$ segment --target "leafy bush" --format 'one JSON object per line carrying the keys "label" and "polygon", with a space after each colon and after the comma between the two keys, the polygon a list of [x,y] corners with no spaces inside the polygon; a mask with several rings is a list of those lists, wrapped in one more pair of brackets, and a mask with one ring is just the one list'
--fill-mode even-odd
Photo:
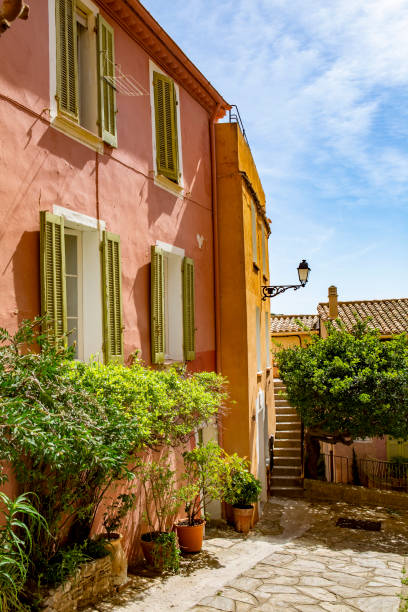
{"label": "leafy bush", "polygon": [[210,440],[207,444],[198,446],[192,450],[183,453],[185,471],[182,477],[185,483],[178,491],[178,499],[184,502],[188,521],[188,525],[192,526],[210,501],[216,499],[221,499],[223,487],[223,477],[225,470],[225,465],[223,459],[223,451],[216,442]]}
{"label": "leafy bush", "polygon": [[307,346],[282,349],[276,356],[281,377],[285,383],[290,404],[296,408],[310,434],[322,441],[351,443],[354,438],[374,437],[389,434],[396,438],[408,439],[408,336],[404,333],[385,342],[380,340],[379,332],[368,328],[367,324],[357,320],[350,333],[338,322],[327,325],[328,338],[312,336]]}
{"label": "leafy bush", "polygon": [[41,320],[24,323],[14,336],[0,328],[0,460],[10,461],[22,491],[34,490],[37,494],[35,507],[47,520],[49,532],[42,525],[33,533],[32,566],[34,577],[40,564],[56,558],[64,541],[71,548],[76,544],[81,545],[89,535],[96,513],[105,493],[115,481],[131,481],[136,477],[131,463],[136,453],[144,448],[167,444],[175,446],[188,439],[194,429],[215,416],[225,399],[224,380],[213,373],[188,374],[174,369],[160,371],[144,367],[139,361],[129,368],[118,364],[81,363],[72,361],[72,352],[61,343],[51,343],[41,332]]}
{"label": "leafy bush", "polygon": [[5,612],[22,610],[26,609],[20,600],[20,595],[23,591],[30,563],[30,555],[33,541],[32,534],[24,520],[29,518],[32,529],[41,526],[46,532],[46,523],[31,503],[29,494],[24,494],[13,500],[0,491],[0,509],[5,519],[5,523],[0,528],[0,611]]}
{"label": "leafy bush", "polygon": [[158,534],[154,541],[154,546],[152,552],[154,567],[163,571],[174,573],[178,573],[180,566],[180,550],[178,544],[176,533],[172,532],[164,532]]}
{"label": "leafy bush", "polygon": [[136,469],[136,476],[141,483],[144,496],[144,509],[143,517],[148,524],[151,533],[157,532],[162,533],[167,531],[169,527],[169,523],[173,518],[178,506],[180,502],[177,500],[175,472],[170,465],[169,457],[166,453],[157,460],[152,460],[140,461]]}
{"label": "leafy bush", "polygon": [[261,483],[249,470],[249,464],[245,459],[235,456],[232,461],[227,480],[224,486],[223,497],[224,501],[232,505],[241,506],[250,506],[258,501],[262,488]]}

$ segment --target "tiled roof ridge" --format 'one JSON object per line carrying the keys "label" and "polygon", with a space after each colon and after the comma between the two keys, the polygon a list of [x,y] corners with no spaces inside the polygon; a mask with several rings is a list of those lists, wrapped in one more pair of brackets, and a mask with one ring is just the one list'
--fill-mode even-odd
{"label": "tiled roof ridge", "polygon": [[[403,297],[401,298],[388,298],[380,299],[364,300],[360,300],[338,301],[337,303],[338,305],[347,304],[353,304],[376,303],[380,303],[394,301],[392,302],[401,301],[408,301],[408,297]],[[328,302],[319,302],[318,305],[326,306],[330,303]]]}
{"label": "tiled roof ridge", "polygon": [[311,313],[306,314],[272,314],[269,316],[274,317],[294,317],[298,318],[303,317],[311,317],[318,316],[317,313]]}

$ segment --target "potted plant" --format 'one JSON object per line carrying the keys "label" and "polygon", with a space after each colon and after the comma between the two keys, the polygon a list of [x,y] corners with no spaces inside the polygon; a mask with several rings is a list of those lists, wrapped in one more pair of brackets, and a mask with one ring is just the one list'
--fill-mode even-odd
{"label": "potted plant", "polygon": [[222,488],[222,477],[224,468],[222,456],[223,451],[213,440],[204,445],[199,445],[194,449],[183,453],[185,472],[182,477],[185,483],[178,492],[178,497],[184,504],[187,517],[176,524],[176,528],[181,551],[185,553],[195,553],[201,551],[204,533],[205,519],[202,515],[207,504],[212,500],[221,498]]}
{"label": "potted plant", "polygon": [[101,539],[105,539],[112,558],[112,571],[113,581],[115,586],[122,586],[127,580],[127,558],[123,549],[122,544],[123,535],[117,532],[123,520],[126,515],[134,505],[136,496],[133,494],[126,494],[124,493],[119,495],[113,503],[107,507],[103,516],[103,525],[106,533],[102,535]]}
{"label": "potted plant", "polygon": [[141,545],[146,561],[158,570],[176,573],[179,569],[179,550],[176,535],[171,529],[173,517],[179,504],[176,494],[175,472],[171,469],[168,456],[166,455],[157,462],[153,461],[141,461],[136,472],[143,488],[145,509],[143,516],[148,524],[149,530],[141,536]]}
{"label": "potted plant", "polygon": [[233,513],[233,520],[236,530],[245,534],[248,533],[252,523],[254,504],[258,501],[261,491],[261,482],[248,470],[248,462],[241,460],[241,463],[235,461],[235,467],[229,472],[224,489],[224,501],[232,505]]}

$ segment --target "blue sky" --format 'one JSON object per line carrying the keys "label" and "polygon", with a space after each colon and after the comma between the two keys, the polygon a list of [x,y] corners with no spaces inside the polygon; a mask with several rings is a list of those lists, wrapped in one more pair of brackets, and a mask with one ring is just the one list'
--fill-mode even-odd
{"label": "blue sky", "polygon": [[327,300],[327,287],[333,283],[338,287],[339,299],[348,300],[408,297],[408,1],[402,0],[191,0],[186,4],[184,0],[142,0],[144,5],[225,98],[228,102],[238,105],[266,195],[268,216],[272,219],[272,233],[269,241],[271,284],[289,284],[297,281],[296,267],[301,259],[306,258],[312,270],[308,286],[296,292],[289,291],[271,301],[271,311],[277,313],[315,313],[317,302]]}

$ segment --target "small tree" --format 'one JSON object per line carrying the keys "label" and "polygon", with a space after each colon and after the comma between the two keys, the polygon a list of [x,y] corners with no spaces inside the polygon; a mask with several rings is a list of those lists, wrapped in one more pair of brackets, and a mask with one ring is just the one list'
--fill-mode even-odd
{"label": "small tree", "polygon": [[[388,434],[396,438],[408,438],[408,341],[406,333],[385,342],[381,341],[378,330],[369,329],[366,322],[357,321],[350,333],[339,321],[327,324],[328,337],[324,339],[314,335],[307,346],[282,349],[276,356],[281,376],[286,386],[289,403],[297,410],[304,424],[308,429],[307,439],[313,439],[334,444],[340,442],[350,445],[356,437],[379,437]],[[317,456],[311,449],[309,467],[310,473],[316,477]]]}

